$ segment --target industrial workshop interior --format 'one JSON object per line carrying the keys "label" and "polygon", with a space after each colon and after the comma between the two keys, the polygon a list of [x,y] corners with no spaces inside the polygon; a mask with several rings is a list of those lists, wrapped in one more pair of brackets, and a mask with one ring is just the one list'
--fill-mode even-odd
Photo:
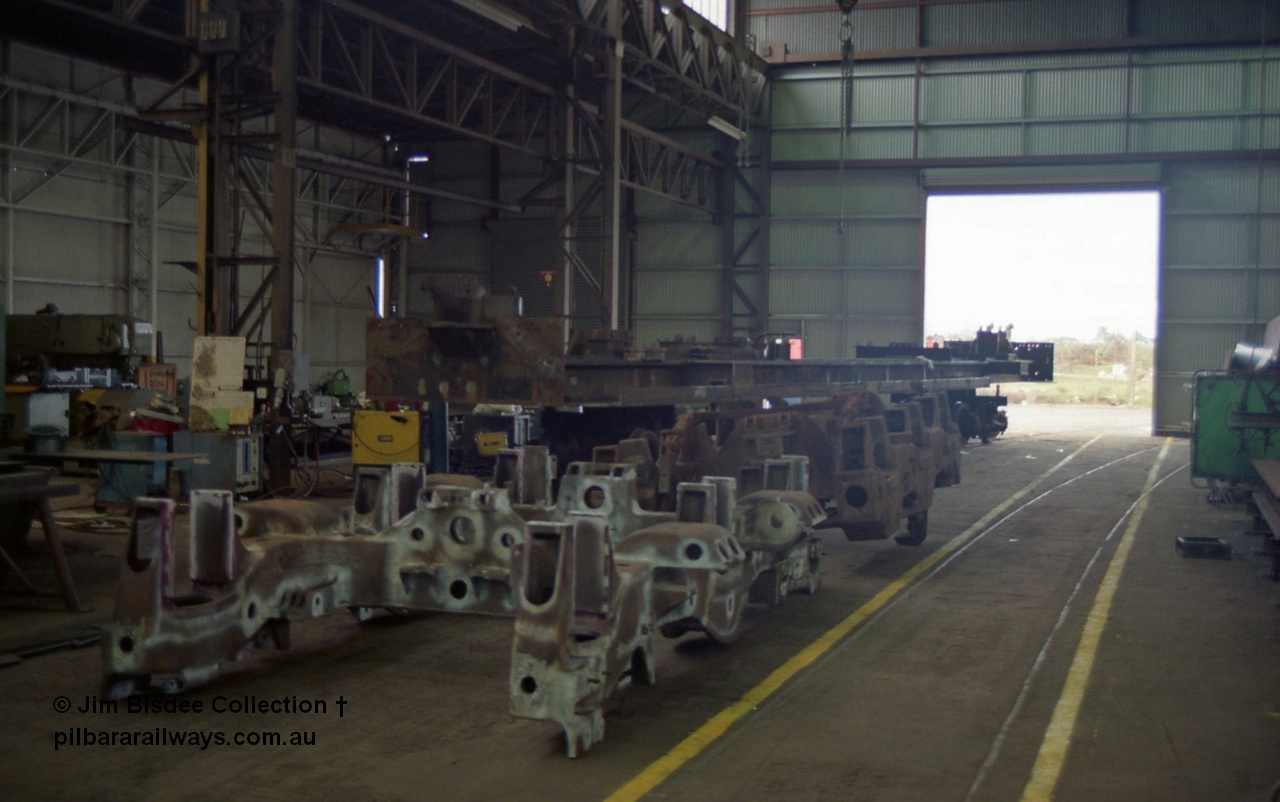
{"label": "industrial workshop interior", "polygon": [[0,446],[0,798],[14,800],[842,800],[1280,801],[1280,0],[0,0],[0,348],[5,356]]}

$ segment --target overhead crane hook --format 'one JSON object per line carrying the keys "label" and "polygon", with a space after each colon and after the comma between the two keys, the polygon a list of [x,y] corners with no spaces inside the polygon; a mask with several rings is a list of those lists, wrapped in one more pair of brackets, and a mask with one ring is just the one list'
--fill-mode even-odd
{"label": "overhead crane hook", "polygon": [[852,126],[852,105],[854,53],[852,15],[857,0],[836,0],[843,15],[840,31],[841,71],[840,94],[841,99],[838,168],[839,215],[838,230],[842,235],[845,231],[844,194],[844,170],[848,133]]}

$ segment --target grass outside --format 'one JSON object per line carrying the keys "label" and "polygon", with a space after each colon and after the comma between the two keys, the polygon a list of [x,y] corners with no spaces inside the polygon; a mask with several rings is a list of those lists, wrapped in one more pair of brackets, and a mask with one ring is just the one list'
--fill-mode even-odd
{"label": "grass outside", "polygon": [[[1078,370],[1088,372],[1068,372],[1055,369],[1055,380],[1051,384],[1022,383],[1004,386],[1001,391],[1009,398],[1010,404],[1060,404],[1129,405],[1131,388],[1127,378],[1120,378],[1109,375],[1099,376],[1097,370],[1091,366],[1078,366]],[[1134,382],[1132,402],[1134,406],[1149,407],[1153,404],[1153,389],[1150,375],[1146,374]]]}

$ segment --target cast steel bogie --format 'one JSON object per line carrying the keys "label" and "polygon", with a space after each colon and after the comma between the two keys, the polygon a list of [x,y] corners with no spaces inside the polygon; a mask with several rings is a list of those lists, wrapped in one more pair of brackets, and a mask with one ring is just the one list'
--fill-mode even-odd
{"label": "cast steel bogie", "polygon": [[[569,522],[531,522],[515,563],[517,598],[511,680],[511,712],[516,716],[557,721],[565,730],[567,755],[574,757],[604,737],[604,709],[634,677],[645,683],[653,679],[654,632],[652,567],[642,562],[614,562],[605,521],[597,517],[583,516]],[[610,614],[619,609],[629,611],[630,615]]]}
{"label": "cast steel bogie", "polygon": [[[387,472],[363,514],[351,509],[340,518],[316,502],[282,501],[236,505],[227,491],[193,491],[190,521],[189,587],[177,595],[173,502],[140,498],[135,506],[129,556],[121,572],[115,620],[105,641],[104,673],[109,692],[117,696],[148,690],[174,692],[215,678],[221,661],[244,658],[256,647],[288,648],[289,623],[347,607],[362,618],[378,608],[400,611],[443,611],[511,615],[510,568],[512,551],[524,537],[524,520],[512,510],[506,492],[491,487],[444,484],[417,465],[397,465]],[[383,530],[372,531],[381,521],[393,519]]]}
{"label": "cast steel bogie", "polygon": [[897,464],[904,478],[903,512],[906,516],[919,515],[931,505],[936,474],[933,455],[925,441],[924,429],[919,405],[913,401],[892,405],[884,411],[891,447],[894,451]]}
{"label": "cast steel bogie", "polygon": [[[807,461],[799,456],[772,460],[764,473],[774,487],[737,499],[735,480],[716,476],[678,486],[674,512],[646,510],[643,477],[654,476],[649,438],[638,438],[612,452],[627,462],[573,464],[562,478],[555,504],[549,504],[554,465],[546,450],[535,447],[499,453],[493,484],[467,477],[428,474],[421,464],[398,464],[357,482],[353,504],[339,515],[314,502],[282,501],[236,504],[229,491],[193,492],[186,577],[178,578],[174,502],[139,498],[104,660],[105,690],[114,698],[148,691],[175,692],[216,679],[223,661],[244,659],[257,647],[289,649],[290,624],[346,608],[363,620],[375,610],[467,612],[517,616],[512,709],[563,723],[573,752],[602,737],[604,704],[629,682],[653,681],[655,632],[673,636],[696,630],[723,642],[738,638],[748,599],[777,602],[790,590],[815,590],[822,544],[812,532],[824,512],[817,500],[797,489],[807,481]],[[533,696],[524,690],[533,682],[546,691]]]}
{"label": "cast steel bogie", "polygon": [[904,478],[890,446],[883,417],[872,417],[839,424],[840,459],[837,483],[838,493],[827,502],[833,508],[831,524],[841,529],[849,540],[885,539],[897,530],[901,521]]}
{"label": "cast steel bogie", "polygon": [[933,456],[935,469],[935,487],[943,488],[960,483],[960,438],[959,431],[951,416],[951,411],[944,393],[929,393],[919,396],[916,400],[920,407],[924,426],[926,441]]}
{"label": "cast steel bogie", "polygon": [[799,486],[826,504],[830,526],[841,529],[850,540],[885,539],[895,535],[906,521],[907,531],[897,542],[918,546],[927,532],[927,513],[935,486],[954,484],[959,478],[959,437],[941,394],[921,394],[889,406],[872,390],[855,390],[823,401],[803,403],[769,411],[694,413],[683,418],[662,438],[661,475],[677,478],[709,472],[734,477],[744,491],[779,485],[766,474],[777,469],[779,457],[802,456],[807,457],[807,480]]}
{"label": "cast steel bogie", "polygon": [[[574,757],[604,737],[604,713],[628,684],[650,684],[654,679],[654,632],[671,638],[698,631],[717,641],[730,642],[741,635],[744,609],[751,598],[777,603],[791,589],[816,590],[822,547],[812,528],[825,514],[817,500],[800,490],[764,490],[737,500],[735,479],[717,476],[678,485],[674,512],[650,512],[639,508],[634,465],[572,464],[562,481],[556,521],[531,521],[513,567],[517,604],[510,691],[512,712],[517,716],[554,721],[564,729],[568,756]],[[755,590],[758,582],[768,586],[768,593]],[[787,463],[791,471],[800,470],[793,459]]]}
{"label": "cast steel bogie", "polygon": [[823,506],[808,493],[792,490],[764,490],[744,496],[737,505],[735,532],[740,543],[752,559],[750,600],[780,605],[791,590],[813,594],[820,582],[820,563],[823,541],[814,533],[814,527],[827,518]]}

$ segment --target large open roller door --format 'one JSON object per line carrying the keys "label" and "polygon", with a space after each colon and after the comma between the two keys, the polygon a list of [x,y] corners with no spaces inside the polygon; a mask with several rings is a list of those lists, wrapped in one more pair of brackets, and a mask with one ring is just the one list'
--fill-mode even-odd
{"label": "large open roller door", "polygon": [[[1164,185],[1162,165],[1157,164],[1125,164],[1070,165],[927,169],[922,172],[922,185],[928,193],[998,193],[1130,190],[1162,190]],[[1165,300],[1167,296],[1167,257],[1162,246],[1158,280],[1161,301],[1157,310],[1156,336],[1157,366],[1155,384],[1155,407],[1153,411],[1153,429],[1163,431],[1178,429],[1185,431],[1185,421],[1190,419],[1183,405],[1185,399],[1180,387],[1161,377],[1162,355],[1171,351]],[[1133,236],[1149,236],[1149,233],[1135,231]],[[1161,227],[1165,227],[1166,212],[1162,212]],[[1028,292],[1034,292],[1034,282],[1028,282]],[[1034,271],[1038,265],[1027,264],[1027,271]],[[1028,321],[1012,321],[1026,327]]]}

